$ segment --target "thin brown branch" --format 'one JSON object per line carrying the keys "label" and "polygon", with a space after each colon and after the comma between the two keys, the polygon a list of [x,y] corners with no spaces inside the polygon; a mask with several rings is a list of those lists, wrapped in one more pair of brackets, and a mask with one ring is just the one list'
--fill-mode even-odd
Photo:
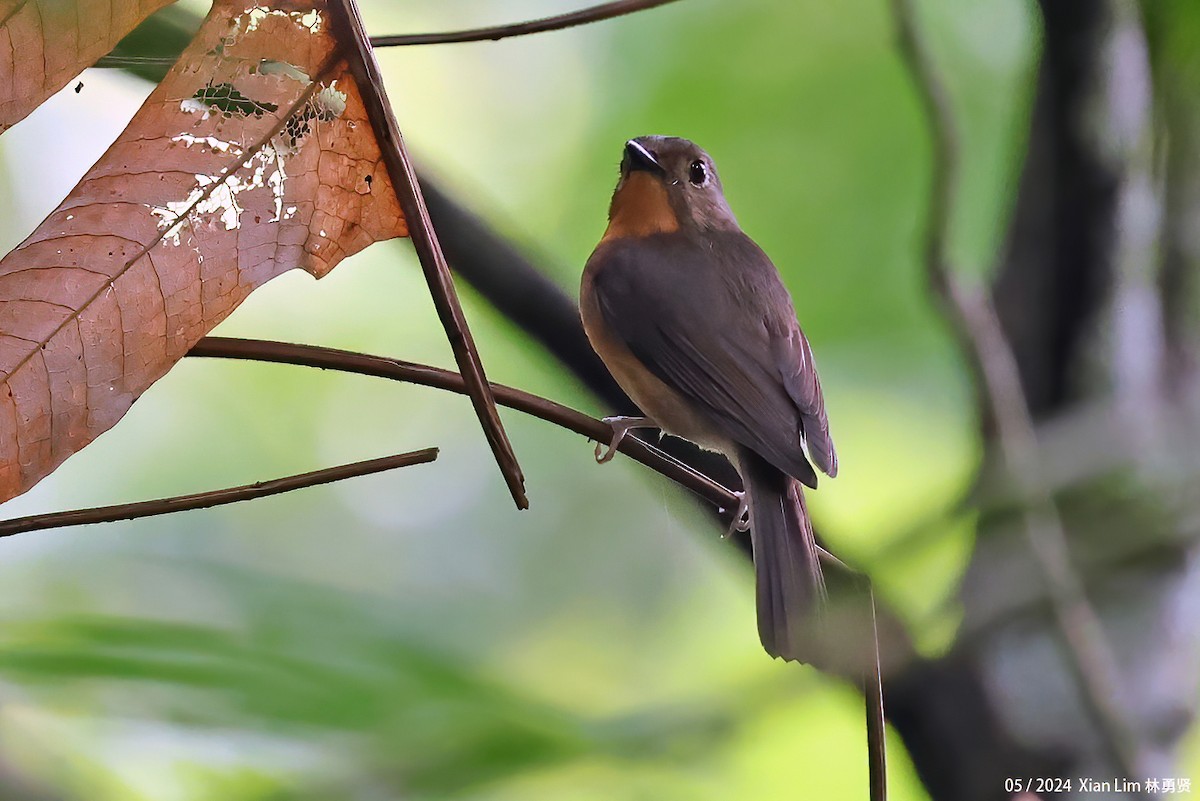
{"label": "thin brown branch", "polygon": [[[565,29],[630,14],[668,4],[678,0],[618,0],[557,15],[514,23],[454,31],[374,36],[369,38],[372,47],[395,47],[491,41]],[[99,59],[94,66],[104,68],[122,68],[172,65],[176,59],[168,57],[117,55],[110,54]]]}
{"label": "thin brown branch", "polygon": [[[188,356],[211,357],[314,367],[417,384],[465,395],[467,391],[463,377],[454,371],[389,358],[315,346],[270,341],[215,337],[205,337],[189,352]],[[731,491],[636,436],[625,436],[617,450],[650,468],[731,514],[738,507],[738,499]],[[551,400],[500,384],[491,384],[491,390],[500,404],[554,424],[598,442],[608,442],[612,436],[612,429],[608,424]]]}
{"label": "thin brown branch", "polygon": [[[230,359],[312,367],[406,382],[466,395],[466,386],[461,374],[431,366],[384,357],[317,346],[272,341],[208,336],[202,339],[189,351],[188,356]],[[713,504],[731,517],[740,500],[733,492],[668,454],[632,434],[622,438],[617,450]],[[609,442],[613,432],[609,424],[559,403],[506,385],[491,384],[492,393],[500,404],[561,427],[598,442]],[[821,549],[821,558],[826,567],[850,574],[861,575],[828,551]]]}
{"label": "thin brown branch", "polygon": [[519,509],[528,508],[523,475],[497,411],[485,373],[455,290],[450,272],[429,216],[411,160],[408,155],[384,87],[381,75],[354,0],[335,0],[329,6],[345,47],[353,48],[349,56],[352,71],[359,85],[367,112],[381,149],[384,161],[406,219],[410,234],[436,307],[479,421],[514,501]]}
{"label": "thin brown branch", "polygon": [[[305,366],[401,381],[467,395],[467,385],[460,373],[400,360],[314,346],[277,342],[206,336],[187,355]],[[405,454],[237,488],[99,509],[74,510],[0,522],[0,536],[49,527],[124,519],[188,510],[253,498],[386,469],[365,467],[411,456]],[[625,436],[617,450],[664,476],[731,515],[738,505],[738,498],[729,490],[636,436]],[[560,426],[595,441],[607,442],[613,434],[608,424],[553,401],[505,385],[492,384],[493,395],[503,405]],[[827,566],[850,571],[840,560],[823,551]],[[328,474],[332,476],[322,481],[286,486],[289,482]],[[285,488],[259,494],[236,495],[241,492],[251,493],[282,484]],[[114,514],[114,510],[139,509],[137,515]],[[44,521],[34,526],[28,521]],[[197,502],[215,498],[214,502]]]}
{"label": "thin brown branch", "polygon": [[618,0],[562,14],[523,22],[449,32],[392,35],[373,37],[370,42],[376,47],[388,47],[490,41],[568,28],[629,14],[667,4],[677,0]]}
{"label": "thin brown branch", "polygon": [[209,508],[268,496],[407,466],[433,462],[439,453],[435,447],[422,450],[348,464],[231,488],[133,503],[42,514],[0,521],[0,538],[37,530],[134,519],[176,512]]}
{"label": "thin brown branch", "polygon": [[869,621],[871,628],[873,651],[873,658],[864,673],[863,691],[865,700],[866,734],[868,753],[869,796],[871,801],[887,801],[886,712],[884,702],[883,681],[876,607],[874,593],[869,581],[864,574],[863,580],[865,596],[869,605]]}
{"label": "thin brown branch", "polygon": [[994,424],[997,443],[1022,502],[1025,537],[1044,581],[1055,621],[1081,694],[1115,764],[1129,776],[1145,775],[1140,746],[1123,702],[1122,684],[1113,652],[1070,559],[1065,529],[1051,494],[1042,480],[1037,438],[1013,350],[1005,336],[988,290],[962,281],[952,267],[948,253],[950,214],[959,177],[960,146],[949,92],[916,19],[912,0],[891,0],[901,54],[910,72],[932,135],[932,177],[924,242],[924,263],[930,285],[941,300],[944,311],[974,369],[976,382]]}

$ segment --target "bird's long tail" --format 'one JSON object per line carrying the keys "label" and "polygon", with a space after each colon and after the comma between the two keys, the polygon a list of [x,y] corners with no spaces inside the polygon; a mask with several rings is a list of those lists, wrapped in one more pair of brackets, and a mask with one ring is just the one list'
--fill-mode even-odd
{"label": "bird's long tail", "polygon": [[800,483],[750,451],[740,448],[738,457],[750,505],[752,543],[756,576],[757,613],[760,638],[766,651],[773,656],[787,660],[806,661],[813,648],[814,623],[818,618],[825,590],[815,539]]}

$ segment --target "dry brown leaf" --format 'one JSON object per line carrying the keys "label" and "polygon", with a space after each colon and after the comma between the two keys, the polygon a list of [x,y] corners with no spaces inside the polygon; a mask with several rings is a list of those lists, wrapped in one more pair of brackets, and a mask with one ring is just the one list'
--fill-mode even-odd
{"label": "dry brown leaf", "polygon": [[111,148],[31,236],[0,262],[0,501],[24,492],[69,456],[116,423],[134,401],[257,286],[297,266],[320,278],[342,258],[380,240],[407,234],[406,228],[356,85],[331,34],[324,2],[251,7],[218,0],[195,40]]}
{"label": "dry brown leaf", "polygon": [[112,50],[121,39],[155,11],[170,4],[174,0],[0,0],[0,133],[14,125],[75,76]]}

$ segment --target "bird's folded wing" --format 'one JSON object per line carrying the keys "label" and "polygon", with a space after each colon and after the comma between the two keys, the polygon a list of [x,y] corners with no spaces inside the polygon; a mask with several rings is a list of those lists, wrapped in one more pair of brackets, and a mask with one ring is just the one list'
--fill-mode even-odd
{"label": "bird's folded wing", "polygon": [[821,386],[812,351],[807,339],[793,319],[787,329],[772,337],[771,345],[775,363],[788,393],[800,413],[803,437],[811,460],[821,471],[831,477],[836,477],[838,467],[837,456],[830,432]]}
{"label": "bird's folded wing", "polygon": [[[807,361],[780,369],[779,360],[792,358],[785,333],[781,344],[774,316],[758,307],[762,300],[751,295],[731,295],[731,287],[711,250],[673,246],[642,240],[633,248],[621,245],[606,254],[605,268],[597,273],[593,284],[597,302],[609,328],[654,375],[698,406],[728,438],[757,452],[775,466],[813,488],[817,478],[801,447],[801,430],[808,411],[824,420],[824,410],[807,343],[800,342]],[[814,372],[811,383],[806,372]]]}

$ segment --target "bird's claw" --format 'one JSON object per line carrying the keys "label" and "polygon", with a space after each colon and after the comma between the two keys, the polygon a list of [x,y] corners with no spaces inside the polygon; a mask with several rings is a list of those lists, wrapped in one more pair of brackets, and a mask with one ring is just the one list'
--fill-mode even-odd
{"label": "bird's claw", "polygon": [[638,417],[616,416],[603,418],[603,422],[609,425],[613,433],[612,438],[606,447],[602,442],[597,442],[594,453],[597,463],[602,464],[612,460],[625,436],[630,430],[638,428],[653,427],[654,423],[647,417]]}
{"label": "bird's claw", "polygon": [[750,516],[749,503],[747,499],[747,495],[745,491],[733,493],[738,499],[739,503],[738,507],[726,532],[722,535],[722,539],[729,539],[735,532],[744,533],[750,529]]}
{"label": "bird's claw", "polygon": [[603,464],[611,461],[617,452],[620,444],[624,437],[626,431],[620,431],[615,433],[610,443],[606,444],[597,442],[594,451],[595,459],[598,464]]}

